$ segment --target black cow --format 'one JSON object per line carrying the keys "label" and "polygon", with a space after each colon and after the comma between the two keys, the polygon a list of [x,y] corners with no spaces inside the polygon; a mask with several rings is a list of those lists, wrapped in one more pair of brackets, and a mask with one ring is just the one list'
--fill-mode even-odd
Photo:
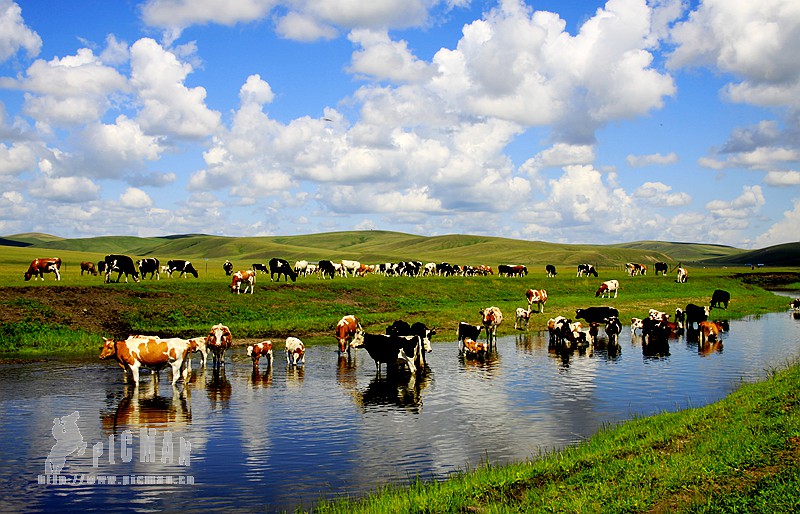
{"label": "black cow", "polygon": [[659,273],[662,273],[665,277],[668,271],[668,267],[667,263],[663,262],[657,262],[654,264],[655,270],[655,274],[657,277]]}
{"label": "black cow", "polygon": [[710,304],[710,309],[717,308],[722,308],[727,310],[730,299],[730,293],[720,289],[718,289],[713,292],[712,297]]}
{"label": "black cow", "polygon": [[557,274],[555,266],[551,264],[547,264],[546,267],[546,272],[548,277],[553,277]]}
{"label": "black cow", "polygon": [[257,272],[260,271],[265,275],[268,271],[267,265],[266,265],[262,263],[253,263],[252,265],[252,269]]}
{"label": "black cow", "polygon": [[169,260],[167,264],[167,271],[171,279],[172,275],[174,271],[180,271],[179,277],[183,277],[192,274],[196,278],[198,278],[198,273],[190,261],[186,260],[175,259],[173,260]]}
{"label": "black cow", "polygon": [[369,334],[362,331],[358,331],[349,345],[354,348],[364,347],[375,362],[377,371],[380,374],[381,364],[386,363],[387,373],[391,373],[397,369],[397,365],[401,362],[407,365],[412,373],[417,372],[413,357],[418,347],[422,345],[421,339],[417,336],[402,336],[383,334]]}
{"label": "black cow", "polygon": [[608,318],[615,317],[619,318],[619,311],[615,308],[604,306],[599,306],[595,307],[590,307],[576,310],[576,319],[583,319],[590,323],[604,323]]}
{"label": "black cow", "polygon": [[137,261],[137,266],[141,275],[141,278],[144,279],[149,272],[151,280],[155,277],[158,281],[160,278],[160,272],[159,274],[160,263],[157,258],[148,258]]}
{"label": "black cow", "polygon": [[97,269],[98,273],[104,274],[106,270],[106,264],[104,260],[102,261],[98,261],[97,265]]}
{"label": "black cow", "polygon": [[124,273],[126,278],[125,282],[128,283],[128,275],[132,276],[135,282],[139,283],[139,274],[132,258],[126,255],[112,254],[106,256],[104,260],[105,276],[104,281],[107,283],[111,281],[110,274],[114,272],[118,272],[118,277],[116,281],[118,283],[123,273]]}
{"label": "black cow", "polygon": [[588,277],[589,275],[593,275],[594,277],[598,277],[598,274],[594,266],[590,264],[579,264],[577,267],[577,277],[585,275]]}
{"label": "black cow", "polygon": [[483,326],[477,326],[469,324],[470,323],[460,322],[457,331],[457,340],[462,341],[466,338],[472,339],[473,341],[477,341],[480,333],[484,328]]}
{"label": "black cow", "polygon": [[277,281],[280,281],[281,276],[283,275],[286,282],[290,277],[293,283],[296,281],[298,275],[290,264],[286,260],[277,258],[272,258],[269,262],[270,279],[273,280],[275,275],[277,274]]}
{"label": "black cow", "polygon": [[686,306],[684,313],[685,314],[686,328],[689,329],[693,329],[695,323],[699,323],[703,321],[707,321],[710,313],[710,308],[691,303]]}
{"label": "black cow", "polygon": [[449,263],[444,262],[436,264],[436,271],[437,275],[442,276],[451,276],[455,274],[454,266]]}
{"label": "black cow", "polygon": [[226,276],[230,276],[232,273],[233,268],[233,264],[228,260],[227,259],[223,265],[223,268],[226,274]]}
{"label": "black cow", "polygon": [[661,319],[654,319],[649,317],[642,320],[643,325],[642,330],[643,353],[649,355],[661,355],[669,353],[669,344],[668,340],[671,333],[671,329],[666,321]]}
{"label": "black cow", "polygon": [[336,271],[332,261],[328,260],[320,260],[318,264],[318,268],[321,276],[324,280],[326,277],[326,275],[333,279]]}

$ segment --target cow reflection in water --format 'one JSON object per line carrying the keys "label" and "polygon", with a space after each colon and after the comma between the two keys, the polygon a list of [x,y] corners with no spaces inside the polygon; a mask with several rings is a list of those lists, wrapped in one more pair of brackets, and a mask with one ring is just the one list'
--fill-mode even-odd
{"label": "cow reflection in water", "polygon": [[250,378],[250,381],[253,386],[267,387],[271,385],[272,381],[272,368],[271,366],[262,371],[257,367],[253,368]]}
{"label": "cow reflection in water", "polygon": [[230,382],[226,376],[224,370],[220,371],[213,371],[210,379],[207,383],[205,388],[212,410],[229,407],[229,402],[232,391],[232,387]]}
{"label": "cow reflection in water", "polygon": [[137,386],[133,384],[126,384],[122,392],[117,391],[109,394],[107,399],[113,406],[111,410],[105,413],[101,412],[101,426],[105,432],[114,434],[126,429],[135,429],[139,427],[156,428],[168,428],[172,430],[176,427],[190,424],[192,419],[191,408],[191,397],[188,388],[180,389],[176,387],[171,387],[172,396],[160,396],[158,383],[150,382]]}
{"label": "cow reflection in water", "polygon": [[422,404],[422,390],[426,388],[430,380],[428,372],[417,374],[398,374],[376,375],[365,390],[353,392],[356,403],[363,408],[393,406],[399,407],[410,411],[417,412]]}
{"label": "cow reflection in water", "polygon": [[336,380],[339,385],[349,389],[355,388],[357,384],[357,359],[352,358],[342,353],[338,358],[337,363],[336,376]]}

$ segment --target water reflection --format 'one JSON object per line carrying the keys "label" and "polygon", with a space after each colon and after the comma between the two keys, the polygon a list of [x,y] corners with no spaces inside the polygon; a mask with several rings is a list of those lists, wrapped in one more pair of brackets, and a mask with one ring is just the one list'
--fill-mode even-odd
{"label": "water reflection", "polygon": [[154,381],[138,384],[126,383],[121,391],[108,392],[107,403],[111,405],[108,410],[101,412],[101,426],[104,432],[115,434],[130,428],[137,429],[141,426],[145,426],[162,430],[167,428],[174,429],[190,424],[192,419],[190,393],[187,389],[166,385],[160,386],[171,390],[171,395],[167,397],[159,394],[160,383]]}
{"label": "water reflection", "polygon": [[376,375],[365,389],[355,392],[354,397],[356,404],[364,410],[368,410],[372,407],[383,409],[388,406],[398,407],[408,412],[418,414],[422,405],[422,391],[429,385],[431,373],[424,371],[420,373],[412,374],[395,373],[384,375]]}

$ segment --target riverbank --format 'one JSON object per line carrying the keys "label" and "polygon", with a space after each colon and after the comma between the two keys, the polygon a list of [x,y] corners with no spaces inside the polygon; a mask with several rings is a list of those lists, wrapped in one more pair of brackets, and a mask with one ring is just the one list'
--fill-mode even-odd
{"label": "riverbank", "polygon": [[583,443],[527,462],[503,466],[486,465],[466,472],[440,483],[420,482],[408,488],[388,487],[362,500],[320,503],[313,511],[323,513],[508,512],[797,512],[800,508],[800,363],[794,362],[784,370],[772,370],[768,379],[754,384],[746,384],[723,400],[708,406],[634,420],[603,430]]}

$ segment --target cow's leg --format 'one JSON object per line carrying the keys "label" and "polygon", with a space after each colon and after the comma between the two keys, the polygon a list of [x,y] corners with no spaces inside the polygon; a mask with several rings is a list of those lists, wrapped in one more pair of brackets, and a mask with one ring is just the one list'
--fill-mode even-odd
{"label": "cow's leg", "polygon": [[139,381],[139,370],[140,364],[136,362],[129,367],[130,370],[135,384],[138,385]]}

